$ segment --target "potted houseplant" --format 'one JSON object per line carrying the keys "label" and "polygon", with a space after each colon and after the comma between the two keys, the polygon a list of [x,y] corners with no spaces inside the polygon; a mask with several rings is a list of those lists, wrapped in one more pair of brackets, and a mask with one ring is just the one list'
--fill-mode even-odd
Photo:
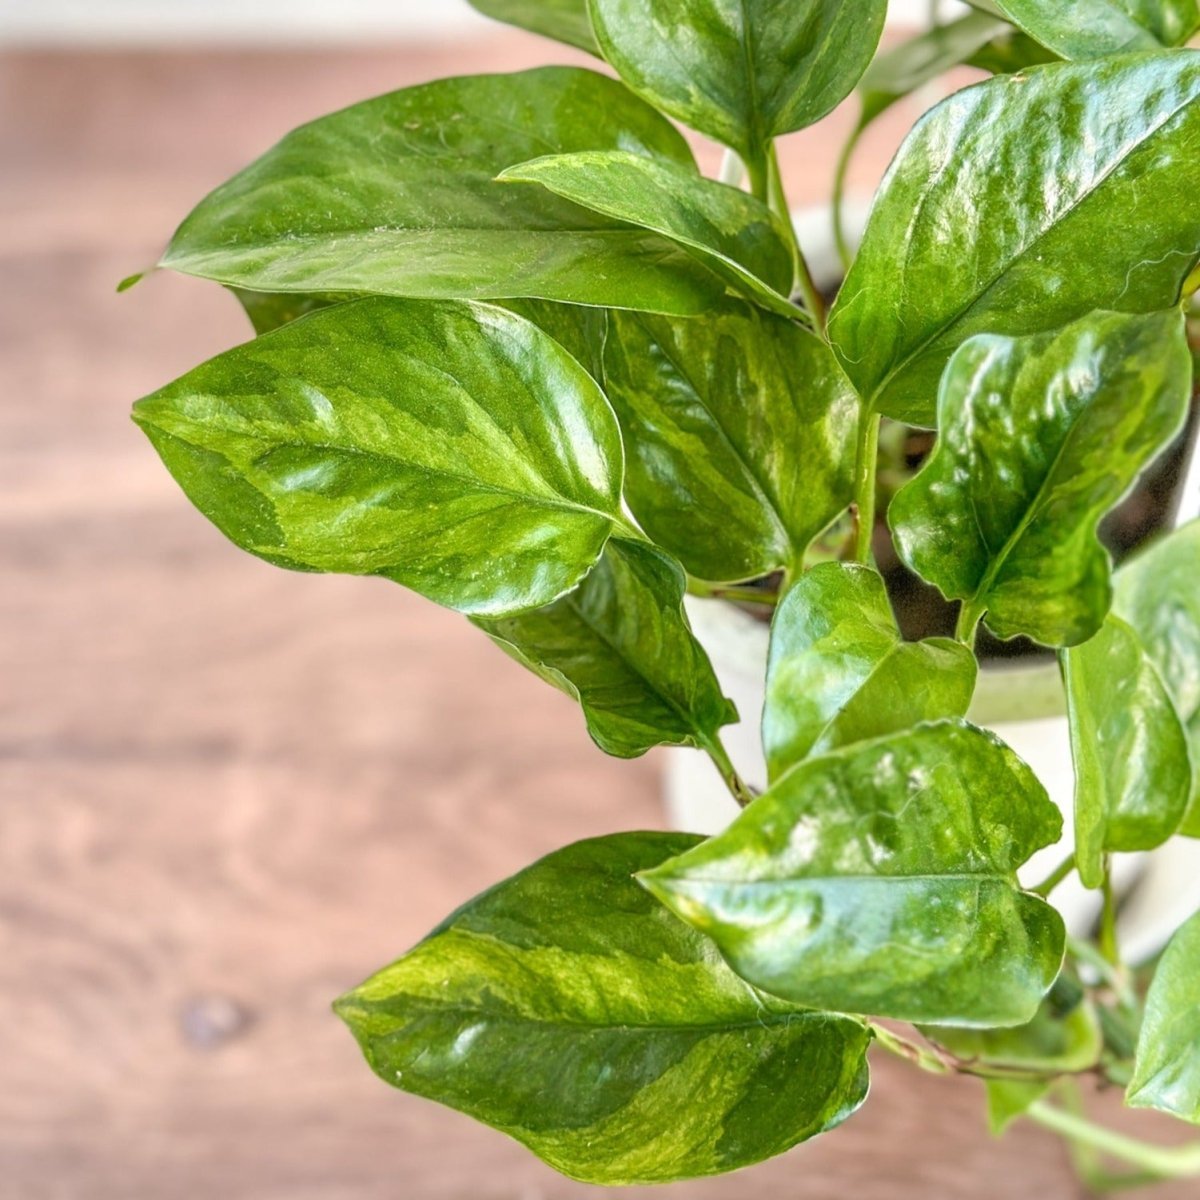
{"label": "potted houseplant", "polygon": [[[1064,1135],[1097,1186],[1200,1174],[1200,1145],[1163,1150],[1092,1123],[1081,1111],[1081,1080],[1124,1088],[1128,1103],[1200,1122],[1200,916],[1183,922],[1152,971],[1131,970],[1118,937],[1112,855],[1200,835],[1200,523],[1184,524],[1114,570],[1096,529],[1184,428],[1194,381],[1187,333],[1200,249],[1200,56],[1180,47],[1200,22],[1192,0],[1075,4],[1006,0],[877,61],[884,0],[479,0],[484,11],[602,55],[617,76],[573,67],[444,80],[371,100],[303,127],[200,203],[175,234],[160,264],[235,289],[260,335],[137,403],[135,417],[187,495],[234,543],[284,568],[383,575],[463,614],[516,659],[578,700],[596,744],[621,757],[681,744],[708,755],[743,812],[718,834],[621,832],[564,848],[483,894],[335,1005],[382,1079],[502,1128],[567,1175],[606,1185],[683,1179],[747,1166],[841,1123],[865,1100],[872,1045],[931,1071],[984,1077],[994,1129],[1023,1116]],[[994,76],[941,102],[913,129],[891,166],[831,308],[817,287],[787,211],[774,140],[820,119],[863,82],[863,118],[940,69],[970,59]],[[1039,882],[1016,873],[1061,834],[1062,814],[1014,750],[969,720],[981,628],[999,639],[1023,638],[1057,655],[1074,759],[1074,854]],[[682,608],[688,591],[770,610],[762,792],[741,778],[721,737],[736,717]],[[902,638],[881,570],[886,550],[958,608],[949,636]],[[889,500],[886,528],[874,519],[893,429],[937,431]],[[671,118],[721,141],[745,168],[746,188],[702,177]],[[1101,898],[1096,938],[1067,936],[1054,893],[1073,874]]]}

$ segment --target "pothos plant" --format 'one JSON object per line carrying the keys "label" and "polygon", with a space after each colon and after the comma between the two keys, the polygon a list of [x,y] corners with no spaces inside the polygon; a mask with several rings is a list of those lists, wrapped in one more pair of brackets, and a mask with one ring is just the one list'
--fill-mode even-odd
{"label": "pothos plant", "polygon": [[[137,403],[134,416],[190,499],[235,544],[283,568],[384,576],[464,615],[513,658],[575,699],[599,748],[625,758],[668,743],[708,753],[745,811],[718,837],[625,831],[563,848],[464,905],[416,947],[335,1004],[380,1077],[506,1131],[565,1174],[604,1185],[685,1179],[753,1164],[845,1121],[866,1098],[871,1044],[931,1071],[982,1077],[995,1130],[1022,1114],[1067,1137],[1096,1183],[1200,1174],[1200,1145],[1164,1150],[1101,1128],[1080,1112],[1079,1080],[1124,1088],[1127,1102],[1200,1123],[1200,915],[1181,927],[1150,977],[1124,964],[1117,941],[1110,856],[1200,834],[1200,523],[1183,526],[1114,572],[1096,527],[1183,427],[1194,380],[1186,330],[1200,255],[1200,54],[1181,47],[1200,22],[1195,0],[997,0],[877,57],[885,0],[477,0],[483,11],[603,57],[607,70],[562,67],[442,80],[372,99],[302,127],[201,202],[174,235],[160,265],[234,289],[260,334]],[[948,97],[913,127],[890,167],[828,315],[789,217],[775,142],[821,119],[858,87],[861,130],[897,99],[962,62],[993,75]],[[980,622],[1001,638],[1026,637],[1059,653],[1076,767],[1075,853],[1039,887],[1017,879],[1032,853],[1060,840],[1062,817],[1029,766],[969,720]],[[774,607],[762,727],[770,785],[757,796],[732,766],[719,732],[736,717],[682,608],[685,592]],[[873,556],[881,420],[936,430],[936,448],[889,504],[889,530],[903,563],[961,605],[956,637],[903,641]],[[1051,893],[1071,871],[1104,896],[1096,939],[1068,938]],[[722,181],[703,177],[671,117],[729,148]]]}

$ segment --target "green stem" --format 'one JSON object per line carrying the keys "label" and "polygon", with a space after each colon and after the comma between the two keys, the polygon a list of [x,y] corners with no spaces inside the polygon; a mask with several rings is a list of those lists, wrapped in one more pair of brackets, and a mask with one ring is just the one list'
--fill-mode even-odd
{"label": "green stem", "polygon": [[849,166],[856,148],[868,124],[861,119],[859,124],[843,145],[835,169],[832,205],[833,233],[838,254],[844,271],[849,271],[853,256],[845,230],[845,192]]}
{"label": "green stem", "polygon": [[937,1054],[909,1040],[874,1022],[867,1023],[876,1040],[883,1049],[916,1065],[927,1072],[942,1075],[950,1074],[953,1070]]}
{"label": "green stem", "polygon": [[1102,887],[1103,907],[1098,942],[1098,946],[1101,954],[1117,973],[1121,973],[1122,967],[1117,937],[1116,919],[1117,915],[1116,904],[1111,875],[1111,863],[1106,860]]}
{"label": "green stem", "polygon": [[855,536],[854,545],[854,561],[865,563],[870,561],[875,518],[876,472],[879,434],[881,419],[879,414],[869,412],[864,408],[859,428],[854,490]]}
{"label": "green stem", "polygon": [[1161,1147],[1130,1138],[1098,1125],[1079,1115],[1042,1101],[1037,1101],[1027,1111],[1027,1115],[1037,1123],[1077,1144],[1094,1150],[1108,1157],[1122,1161],[1139,1169],[1157,1180],[1174,1179],[1200,1175],[1200,1141],[1177,1147]]}
{"label": "green stem", "polygon": [[969,648],[973,647],[975,637],[978,625],[982,618],[984,609],[973,599],[962,603],[957,620],[955,634],[955,639]]}
{"label": "green stem", "polygon": [[1076,868],[1076,857],[1073,851],[1064,860],[1043,882],[1030,890],[1034,894],[1046,899]]}
{"label": "green stem", "polygon": [[776,147],[773,141],[768,152],[769,196],[771,208],[781,219],[791,255],[793,276],[797,287],[818,331],[823,333],[826,323],[826,311],[824,301],[814,282],[810,269],[798,239],[783,185]]}
{"label": "green stem", "polygon": [[754,196],[765,204],[769,204],[770,198],[770,183],[769,152],[752,155],[743,160],[751,192]]}
{"label": "green stem", "polygon": [[733,585],[715,584],[688,577],[688,592],[696,597],[718,599],[735,602],[763,605],[774,607],[779,603],[780,593],[751,587]]}
{"label": "green stem", "polygon": [[745,807],[753,801],[755,796],[753,791],[740,776],[733,765],[723,744],[718,736],[714,735],[710,740],[705,742],[703,747],[718,770],[731,794],[741,807]]}

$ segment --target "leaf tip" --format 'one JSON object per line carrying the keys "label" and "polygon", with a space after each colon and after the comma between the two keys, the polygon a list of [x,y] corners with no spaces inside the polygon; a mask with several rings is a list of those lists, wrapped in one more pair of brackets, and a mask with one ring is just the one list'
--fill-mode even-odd
{"label": "leaf tip", "polygon": [[141,281],[150,272],[143,270],[127,276],[120,281],[116,286],[115,290],[117,294],[122,294],[131,289]]}

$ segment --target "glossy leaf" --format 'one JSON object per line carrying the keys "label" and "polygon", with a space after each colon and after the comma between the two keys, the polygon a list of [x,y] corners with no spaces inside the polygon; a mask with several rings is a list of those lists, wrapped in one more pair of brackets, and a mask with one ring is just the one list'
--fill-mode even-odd
{"label": "glossy leaf", "polygon": [[543,157],[505,170],[499,179],[539,184],[567,200],[607,216],[658,233],[675,242],[743,294],[785,317],[796,318],[802,314],[787,299],[792,287],[792,256],[779,222],[766,205],[743,191],[703,177],[691,168],[622,151],[607,151]]}
{"label": "glossy leaf", "polygon": [[305,125],[201,202],[175,234],[161,265],[237,287],[271,293],[371,293],[410,297],[485,299],[528,297],[676,313],[699,313],[724,290],[720,281],[670,242],[564,201],[540,187],[496,183],[495,176],[507,167],[546,153],[619,149],[690,166],[692,157],[677,130],[619,83],[594,72],[573,68],[545,68],[508,75],[471,76],[434,82],[382,96]]}
{"label": "glossy leaf", "polygon": [[528,299],[515,299],[502,302],[500,306],[525,318],[547,333],[575,358],[599,384],[603,378],[603,349],[608,323],[606,310],[583,306]]}
{"label": "glossy leaf", "polygon": [[937,383],[951,354],[974,333],[1021,335],[1053,330],[1099,308],[1148,313],[1173,306],[1200,251],[1200,208],[1192,202],[1200,184],[1200,53],[1178,51],[1125,56],[1087,64],[1054,64],[1015,76],[999,77],[957,93],[933,110],[911,131],[882,184],[860,250],[831,314],[830,336],[849,376],[874,409],[917,424],[934,424]]}
{"label": "glossy leaf", "polygon": [[748,807],[727,831],[639,878],[679,915],[715,941],[739,975],[768,992],[807,1006],[941,1024],[995,1027],[1029,1022],[1060,969],[1064,942],[1062,918],[1044,901],[1019,890],[1015,871],[1038,849],[1059,840],[1062,817],[1028,767],[994,737],[962,722],[938,722],[807,760],[788,772]]}
{"label": "glossy leaf", "polygon": [[586,0],[468,0],[473,7],[489,17],[576,47],[594,54],[598,53],[587,12]]}
{"label": "glossy leaf", "polygon": [[546,604],[573,587],[596,562],[619,514],[622,449],[616,420],[593,379],[547,335],[514,314],[486,305],[370,299],[321,311],[214,359],[137,404],[133,414],[193,503],[236,544],[278,565],[307,570],[383,575],[462,612],[497,615]]}
{"label": "glossy leaf", "polygon": [[738,719],[733,705],[724,698],[704,650],[692,635],[682,604],[687,579],[677,564],[661,551],[645,543],[612,538],[598,564],[573,591],[547,608],[514,617],[476,622],[518,661],[580,702],[592,737],[605,753],[632,758],[659,744],[711,745],[720,727]]}
{"label": "glossy leaf", "polygon": [[1083,60],[1135,51],[1154,50],[1184,44],[1200,23],[1196,0],[996,0],[997,6],[1016,24],[1038,41],[1066,59]]}
{"label": "glossy leaf", "polygon": [[760,1161],[843,1121],[866,1096],[868,1031],[848,1018],[797,1010],[753,991],[724,966],[712,945],[663,909],[635,884],[631,876],[696,843],[690,834],[630,833],[578,843],[548,857],[466,904],[408,954],[342,998],[335,1007],[357,1037],[372,1068],[388,1083],[451,1106],[512,1135],[561,1172],[588,1182],[609,1185],[664,1182],[727,1171]]}
{"label": "glossy leaf", "polygon": [[353,296],[329,297],[292,293],[273,294],[234,288],[230,289],[241,304],[257,335],[268,333],[313,312],[357,298]]}
{"label": "glossy leaf", "polygon": [[1159,963],[1145,1002],[1145,1015],[1136,1052],[1133,1077],[1127,1090],[1127,1103],[1134,1107],[1156,1109],[1200,1125],[1200,914],[1196,914],[1177,931]]}
{"label": "glossy leaf", "polygon": [[1002,638],[1025,634],[1050,646],[1072,646],[1088,639],[1099,627],[1111,603],[1110,558],[1096,537],[1097,521],[1124,496],[1141,471],[1180,428],[1190,396],[1190,366],[1180,310],[1138,317],[1098,312],[1053,334],[1016,338],[978,334],[956,352],[943,377],[938,399],[939,443],[924,468],[893,500],[888,516],[904,561],[948,598],[962,600]]}
{"label": "glossy leaf", "polygon": [[627,453],[626,498],[643,529],[698,578],[733,582],[798,564],[805,548],[851,501],[854,433],[858,403],[826,343],[796,324],[730,299],[701,318],[683,321],[621,313],[612,313],[604,357],[606,390],[624,430]]}
{"label": "glossy leaf", "polygon": [[663,111],[736,150],[749,162],[762,159],[770,138],[814,124],[849,94],[872,58],[882,31],[887,0],[589,0],[593,28],[603,55],[633,89]]}
{"label": "glossy leaf", "polygon": [[896,624],[881,575],[871,568],[856,564],[826,563],[813,567],[790,588],[777,609],[772,625],[762,731],[770,779],[774,780],[805,757],[906,729],[928,719],[964,716],[970,703],[976,678],[976,659],[966,647],[943,637],[904,643]]}
{"label": "glossy leaf", "polygon": [[1148,850],[1161,845],[1177,832],[1189,804],[1192,781],[1187,735],[1159,672],[1132,628],[1112,615],[1093,638],[1063,654],[1075,779],[1075,841],[1078,872],[1085,886],[1098,889],[1105,880],[1105,857],[1109,852]]}
{"label": "glossy leaf", "polygon": [[1114,577],[1114,612],[1133,627],[1161,675],[1189,735],[1194,778],[1192,804],[1181,830],[1190,836],[1200,837],[1200,520],[1194,520],[1163,538],[1122,566]]}

